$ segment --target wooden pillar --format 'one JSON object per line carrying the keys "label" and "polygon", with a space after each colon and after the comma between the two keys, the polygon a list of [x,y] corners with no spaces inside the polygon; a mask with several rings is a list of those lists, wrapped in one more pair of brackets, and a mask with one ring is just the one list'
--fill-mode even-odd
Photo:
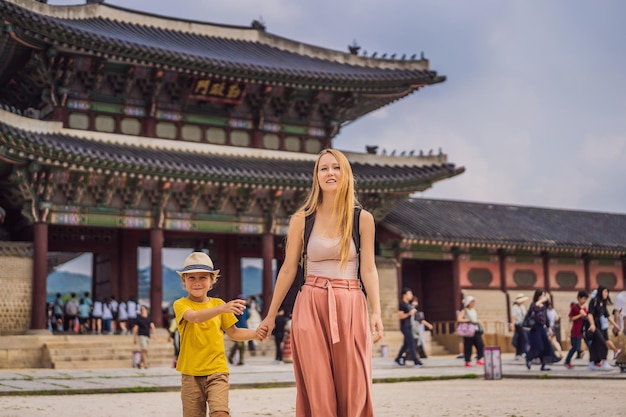
{"label": "wooden pillar", "polygon": [[498,256],[498,260],[500,279],[500,290],[504,293],[506,302],[506,318],[511,317],[511,305],[512,305],[508,291],[508,287],[506,281],[506,250],[502,249],[497,250]]}
{"label": "wooden pillar", "polygon": [[132,296],[137,296],[138,288],[137,254],[138,248],[138,237],[136,232],[126,229],[121,229],[119,236],[118,252],[119,264],[118,274],[119,278],[119,300],[127,301]]}
{"label": "wooden pillar", "polygon": [[274,257],[274,235],[267,233],[262,236],[262,254],[263,262],[262,283],[263,313],[265,314],[270,304],[273,292],[273,281],[272,261]]}
{"label": "wooden pillar", "polygon": [[163,287],[162,260],[162,251],[164,239],[164,234],[162,229],[152,229],[150,232],[151,258],[150,296],[150,315],[156,327],[163,327],[162,315]]}
{"label": "wooden pillar", "polygon": [[582,255],[583,259],[585,287],[585,290],[589,292],[590,293],[592,289],[591,288],[591,283],[590,264],[591,260],[589,254],[584,254]]}
{"label": "wooden pillar", "polygon": [[626,289],[626,256],[622,256],[621,260],[622,262],[622,287],[625,291]]}
{"label": "wooden pillar", "polygon": [[463,308],[462,303],[461,297],[460,274],[460,251],[458,247],[452,247],[453,263],[453,268],[452,291],[454,295],[454,300],[455,310],[459,310]]}
{"label": "wooden pillar", "polygon": [[224,255],[227,257],[226,266],[227,264],[228,284],[226,288],[225,301],[228,301],[235,298],[242,293],[241,261],[241,256],[239,255],[237,235],[232,234],[227,236],[227,253]]}
{"label": "wooden pillar", "polygon": [[583,268],[585,272],[585,291],[591,293],[591,270],[589,267],[591,264],[591,258],[588,253],[583,253]]}
{"label": "wooden pillar", "polygon": [[259,129],[256,129],[251,132],[251,147],[254,148],[262,149],[263,147],[263,132],[264,131],[258,130],[262,128],[260,126]]}
{"label": "wooden pillar", "polygon": [[541,257],[542,255],[542,262],[544,278],[544,286],[546,293],[550,293],[551,289],[550,278],[549,280],[550,274],[550,268],[549,266],[550,262],[550,258],[548,252],[542,252]]}
{"label": "wooden pillar", "polygon": [[39,222],[34,224],[33,229],[34,234],[33,241],[33,247],[34,251],[33,256],[33,271],[32,294],[31,330],[46,330],[47,309],[46,306],[47,268],[48,236],[48,224]]}

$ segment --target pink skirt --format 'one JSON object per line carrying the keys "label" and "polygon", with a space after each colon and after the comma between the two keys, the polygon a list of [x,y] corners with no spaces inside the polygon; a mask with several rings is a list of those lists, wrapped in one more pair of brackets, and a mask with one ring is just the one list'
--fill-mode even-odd
{"label": "pink skirt", "polygon": [[297,393],[296,404],[296,417],[374,417],[371,384],[372,384],[372,344],[369,326],[369,318],[366,301],[358,280],[337,279],[309,276],[296,299],[292,320],[292,349]]}

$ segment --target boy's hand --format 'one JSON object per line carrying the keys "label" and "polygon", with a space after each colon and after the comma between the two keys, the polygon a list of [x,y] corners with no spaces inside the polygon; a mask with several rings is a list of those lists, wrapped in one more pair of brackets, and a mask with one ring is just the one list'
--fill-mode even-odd
{"label": "boy's hand", "polygon": [[245,309],[246,307],[246,301],[241,299],[234,299],[236,300],[232,300],[224,305],[225,309],[225,312],[229,312],[234,314],[237,315],[241,315]]}
{"label": "boy's hand", "polygon": [[262,339],[266,339],[270,337],[275,326],[275,320],[267,317],[260,323],[256,330],[258,336]]}

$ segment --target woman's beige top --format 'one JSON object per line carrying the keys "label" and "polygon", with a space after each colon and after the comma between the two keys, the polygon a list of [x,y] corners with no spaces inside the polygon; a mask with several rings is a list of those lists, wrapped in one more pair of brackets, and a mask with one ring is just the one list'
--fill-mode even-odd
{"label": "woman's beige top", "polygon": [[349,261],[344,271],[341,271],[340,264],[340,250],[339,246],[340,238],[326,238],[319,236],[313,229],[308,243],[307,252],[307,268],[306,272],[308,276],[320,276],[330,278],[357,279],[357,257],[356,248],[353,241],[351,240]]}

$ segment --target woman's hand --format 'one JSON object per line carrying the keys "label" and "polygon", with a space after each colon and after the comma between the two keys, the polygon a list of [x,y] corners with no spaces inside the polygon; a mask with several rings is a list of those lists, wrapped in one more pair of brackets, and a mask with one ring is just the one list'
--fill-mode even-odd
{"label": "woman's hand", "polygon": [[370,325],[372,333],[372,338],[374,344],[381,340],[384,335],[384,330],[380,314],[372,314],[370,320]]}
{"label": "woman's hand", "polygon": [[260,323],[256,330],[258,338],[259,337],[261,341],[270,337],[275,326],[275,319],[268,316]]}

